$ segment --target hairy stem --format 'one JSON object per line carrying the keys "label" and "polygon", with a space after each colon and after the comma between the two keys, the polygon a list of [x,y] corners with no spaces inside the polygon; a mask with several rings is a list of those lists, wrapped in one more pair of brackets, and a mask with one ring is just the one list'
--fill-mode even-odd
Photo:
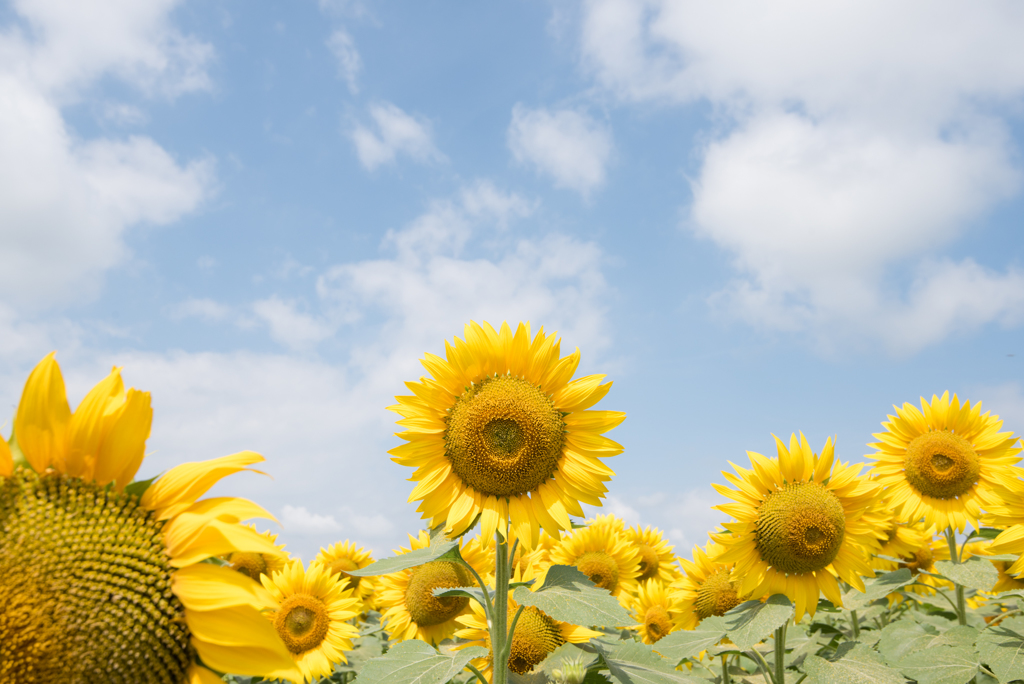
{"label": "hairy stem", "polygon": [[783,625],[775,630],[774,646],[775,648],[775,684],[784,684],[785,680],[785,646],[788,623],[788,619]]}
{"label": "hairy stem", "polygon": [[[966,604],[964,593],[964,587],[960,584],[954,582],[955,586],[956,602],[956,609],[959,624],[962,626],[967,624]],[[949,548],[951,559],[954,563],[959,564],[963,562],[957,551],[957,547],[954,533],[951,526],[945,530],[945,534]]]}
{"label": "hairy stem", "polygon": [[494,608],[492,618],[489,624],[492,654],[494,659],[493,666],[493,684],[507,684],[508,678],[507,660],[500,660],[500,655],[506,652],[506,642],[510,640],[507,631],[509,575],[509,548],[506,540],[498,531],[496,535]]}

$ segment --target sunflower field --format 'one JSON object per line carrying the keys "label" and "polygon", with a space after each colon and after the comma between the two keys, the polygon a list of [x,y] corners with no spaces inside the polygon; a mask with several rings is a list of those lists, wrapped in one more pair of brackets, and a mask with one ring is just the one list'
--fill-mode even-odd
{"label": "sunflower field", "polygon": [[311,562],[290,557],[274,535],[247,521],[274,518],[245,498],[205,496],[215,483],[265,460],[253,451],[179,465],[151,480],[137,480],[153,418],[149,392],[125,388],[116,367],[71,411],[59,365],[51,353],[29,374],[7,439],[0,440],[0,684],[351,682],[362,684],[700,684],[715,683],[1002,684],[1024,680],[1024,482],[1020,439],[977,403],[946,394],[893,408],[863,464],[839,461],[831,438],[816,452],[801,433],[774,439],[775,454],[748,453],[744,463],[723,471],[721,522],[703,546],[679,556],[658,529],[633,527],[611,514],[586,518],[582,505],[599,506],[614,473],[606,461],[624,448],[605,435],[625,420],[625,413],[599,407],[613,385],[601,375],[574,378],[581,353],[562,354],[558,336],[540,329],[471,323],[445,347],[445,356],[424,355],[425,376],[409,383],[390,409],[401,417],[392,460],[408,468],[425,529],[408,534],[408,545],[379,561],[357,542],[328,540]]}

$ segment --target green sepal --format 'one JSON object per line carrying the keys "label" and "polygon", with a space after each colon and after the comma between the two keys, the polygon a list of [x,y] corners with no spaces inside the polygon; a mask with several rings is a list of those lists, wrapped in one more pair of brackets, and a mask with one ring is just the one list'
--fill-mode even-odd
{"label": "green sepal", "polygon": [[159,474],[146,480],[136,481],[129,483],[124,490],[126,494],[137,496],[141,498],[148,489],[163,473]]}

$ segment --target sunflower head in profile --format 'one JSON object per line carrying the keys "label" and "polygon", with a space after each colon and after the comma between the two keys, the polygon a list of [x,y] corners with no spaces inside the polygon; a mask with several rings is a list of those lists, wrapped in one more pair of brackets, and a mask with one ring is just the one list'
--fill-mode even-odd
{"label": "sunflower head in profile", "polygon": [[[543,662],[550,653],[565,643],[584,643],[603,634],[590,629],[555,620],[535,607],[526,607],[520,616],[513,635],[508,663],[508,669],[517,674],[524,675]],[[454,635],[464,640],[452,648],[459,650],[473,646],[486,647],[492,653],[484,658],[475,659],[472,664],[479,669],[488,682],[493,681],[493,655],[486,616],[482,607],[474,601],[470,606],[470,610],[456,619],[461,628]],[[539,567],[530,563],[524,570],[516,569],[511,580],[517,582],[527,582],[535,579],[534,588],[541,584]],[[519,607],[509,590],[507,619],[506,624],[510,626]]]}
{"label": "sunflower head in profile", "polygon": [[805,437],[791,436],[789,448],[776,437],[778,457],[771,459],[748,451],[753,470],[733,465],[738,475],[723,471],[724,476],[737,490],[720,485],[713,485],[717,491],[734,502],[715,507],[735,519],[724,526],[728,532],[709,535],[725,549],[715,559],[722,563],[735,563],[734,576],[740,578],[740,594],[756,596],[785,594],[795,603],[797,623],[806,612],[814,614],[820,593],[837,606],[843,605],[836,575],[863,592],[862,576],[875,576],[867,561],[867,552],[875,546],[871,527],[862,520],[863,515],[880,493],[879,485],[858,475],[861,467],[835,462],[832,440],[827,441],[820,457],[813,453]]}
{"label": "sunflower head in profile", "polygon": [[317,681],[332,674],[335,664],[347,662],[343,651],[352,649],[352,639],[358,636],[358,629],[348,622],[359,615],[362,602],[343,578],[315,561],[305,570],[299,560],[292,560],[282,569],[270,576],[262,575],[261,581],[274,600],[268,615],[302,675],[290,679],[298,683]]}
{"label": "sunflower head in profile", "polygon": [[332,545],[326,549],[322,548],[314,561],[324,566],[333,574],[339,575],[352,586],[354,593],[361,601],[361,613],[375,609],[375,593],[376,583],[375,578],[349,575],[348,572],[366,567],[374,562],[370,552],[354,543],[347,540]]}
{"label": "sunflower head in profile", "polygon": [[870,562],[872,569],[883,571],[892,571],[898,569],[898,564],[894,561],[884,559],[878,556],[885,556],[891,558],[910,558],[922,548],[929,547],[932,534],[922,522],[912,524],[900,522],[897,516],[891,514],[886,521],[877,528],[886,536],[877,550],[873,552]]}
{"label": "sunflower head in profile", "polygon": [[694,630],[702,620],[711,616],[721,616],[741,603],[744,597],[740,592],[739,583],[733,572],[733,565],[714,561],[713,557],[723,551],[722,547],[710,542],[703,548],[693,547],[692,561],[681,557],[680,562],[684,570],[683,576],[670,585],[673,600],[677,601],[679,614],[678,622],[681,629]]}
{"label": "sunflower head in profile", "polygon": [[945,392],[942,397],[934,396],[930,402],[921,397],[921,410],[907,402],[883,423],[885,431],[872,435],[880,441],[868,445],[878,451],[867,457],[875,460],[872,471],[887,490],[887,496],[904,521],[913,522],[923,519],[927,526],[942,529],[950,527],[962,532],[968,523],[977,528],[982,510],[992,504],[999,505],[1002,490],[1019,488],[1019,479],[1024,471],[1014,465],[1019,461],[1018,438],[1010,432],[999,432],[1003,422],[996,416],[981,413],[981,403],[960,402],[957,396]]}
{"label": "sunflower head in profile", "polygon": [[591,580],[596,586],[607,590],[627,608],[631,599],[631,595],[635,593],[640,572],[640,554],[636,547],[628,542],[623,534],[613,526],[597,525],[578,529],[558,543],[551,551],[549,557],[551,565],[567,565],[574,566]]}
{"label": "sunflower head in profile", "polygon": [[638,582],[656,578],[666,585],[670,584],[679,578],[680,574],[675,564],[676,558],[673,546],[668,544],[659,529],[648,526],[642,529],[637,525],[624,531],[625,539],[637,548],[640,560]]}
{"label": "sunflower head in profile", "polygon": [[[35,367],[26,384],[14,421],[14,447],[0,452],[0,681],[28,684],[59,681],[100,683],[131,681],[143,684],[208,682],[218,678],[210,669],[256,676],[289,677],[297,672],[284,645],[261,613],[271,598],[264,588],[245,575],[205,561],[234,553],[278,554],[270,540],[240,524],[241,520],[273,517],[251,501],[228,497],[199,500],[217,481],[264,459],[251,452],[173,467],[153,482],[131,483],[142,462],[152,417],[149,393],[124,388],[118,368],[94,387],[74,411],[70,411],[60,370],[52,354]],[[7,461],[10,450],[20,458]]]}
{"label": "sunflower head in profile", "polygon": [[683,611],[677,592],[673,591],[658,578],[652,578],[640,582],[631,606],[631,613],[638,623],[634,627],[645,644],[653,644],[677,629],[681,628]]}
{"label": "sunflower head in profile", "polygon": [[397,463],[416,468],[411,479],[417,483],[408,500],[421,500],[419,510],[432,528],[443,524],[448,535],[460,535],[479,518],[483,537],[491,540],[510,520],[513,536],[529,549],[537,544],[540,528],[557,539],[561,531],[572,529],[569,515],[584,517],[580,502],[599,506],[606,490],[604,484],[614,473],[601,459],[621,453],[622,446],[602,435],[624,421],[624,412],[588,410],[608,393],[612,383],[602,384],[603,374],[571,380],[580,360],[579,350],[562,358],[557,334],[545,334],[543,328],[533,336],[528,323],[520,323],[514,334],[506,323],[497,332],[488,324],[469,323],[465,328],[465,337],[446,344],[446,359],[429,354],[421,361],[431,376],[407,384],[413,395],[396,397],[398,403],[389,408],[402,416],[398,423],[406,430],[396,434],[407,442],[389,452]]}
{"label": "sunflower head in profile", "polygon": [[266,538],[276,548],[277,552],[273,554],[254,552],[234,552],[221,557],[231,568],[248,576],[259,582],[261,575],[269,575],[283,568],[288,561],[289,555],[284,549],[284,545],[276,545],[278,535],[268,531],[261,533],[257,532],[254,525],[248,524],[249,528]]}
{"label": "sunflower head in profile", "polygon": [[[418,639],[435,645],[452,636],[458,627],[457,618],[470,610],[470,600],[465,597],[438,597],[433,595],[434,589],[476,586],[472,574],[462,565],[455,561],[436,560],[425,564],[380,577],[377,589],[377,607],[382,612],[381,625],[391,639],[398,641]],[[480,544],[464,543],[460,550],[463,559],[481,575],[485,569],[486,553]],[[397,556],[429,546],[430,540],[428,533],[422,530],[417,538],[410,535],[410,546],[395,551]]]}
{"label": "sunflower head in profile", "polygon": [[924,595],[935,595],[934,588],[947,589],[953,589],[953,583],[936,576],[935,561],[950,560],[948,543],[943,536],[935,537],[930,530],[921,534],[922,543],[908,553],[898,556],[903,560],[898,564],[898,568],[907,568],[915,578],[915,584],[905,587],[905,590]]}

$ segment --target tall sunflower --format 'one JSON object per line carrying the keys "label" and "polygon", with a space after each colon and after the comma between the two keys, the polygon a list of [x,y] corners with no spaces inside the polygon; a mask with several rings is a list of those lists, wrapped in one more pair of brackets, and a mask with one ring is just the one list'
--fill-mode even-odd
{"label": "tall sunflower", "polygon": [[770,459],[753,452],[748,452],[754,470],[748,470],[732,464],[739,476],[722,471],[727,480],[739,489],[735,490],[715,484],[716,491],[736,502],[714,507],[735,519],[724,526],[728,532],[709,535],[726,550],[715,559],[722,563],[735,563],[734,576],[740,578],[740,593],[747,595],[785,594],[794,601],[797,623],[807,611],[814,615],[820,591],[836,606],[843,605],[836,575],[863,592],[862,576],[875,576],[867,561],[867,553],[874,545],[871,528],[860,519],[880,493],[878,485],[858,475],[861,467],[835,462],[832,440],[826,442],[820,457],[813,453],[805,437],[793,434],[788,448],[776,437],[778,459]]}
{"label": "tall sunflower", "polygon": [[347,540],[332,545],[326,549],[322,548],[314,561],[327,567],[332,574],[339,574],[352,586],[356,596],[361,599],[361,611],[365,612],[375,608],[375,591],[376,583],[375,578],[349,575],[347,571],[357,570],[366,567],[374,562],[370,552],[354,543]]}
{"label": "tall sunflower", "polygon": [[599,506],[606,490],[604,484],[614,473],[601,459],[622,453],[622,446],[602,435],[625,420],[622,412],[588,410],[608,393],[612,383],[601,384],[604,375],[591,375],[570,382],[580,360],[579,350],[562,358],[557,333],[545,334],[542,327],[533,337],[528,323],[520,323],[514,334],[505,322],[497,332],[488,324],[471,323],[465,327],[465,340],[446,341],[446,359],[428,353],[421,362],[431,375],[406,384],[413,395],[396,397],[398,403],[389,408],[402,416],[404,431],[396,434],[408,442],[390,451],[396,463],[416,468],[411,479],[417,483],[408,500],[422,500],[418,509],[433,528],[444,523],[446,534],[461,534],[479,517],[483,536],[493,539],[496,531],[504,533],[503,521],[510,519],[514,536],[530,549],[536,544],[540,527],[558,539],[560,531],[572,529],[569,515],[584,517],[580,502]]}
{"label": "tall sunflower", "polygon": [[173,467],[152,483],[129,484],[142,462],[152,416],[149,393],[125,389],[118,368],[91,390],[73,414],[68,406],[62,375],[52,353],[37,365],[27,381],[14,421],[14,449],[31,467],[13,467],[0,483],[0,681],[25,683],[62,681],[101,684],[108,682],[175,683],[216,680],[216,675],[193,660],[219,671],[284,678],[297,673],[282,642],[260,612],[271,598],[259,584],[237,572],[202,561],[235,552],[276,553],[274,545],[239,521],[272,515],[249,501],[227,497],[198,500],[217,481],[264,459],[251,452]]}
{"label": "tall sunflower", "polygon": [[[465,597],[437,597],[432,594],[435,588],[475,587],[474,579],[464,566],[454,561],[436,560],[425,564],[380,577],[377,592],[377,605],[382,614],[381,623],[390,638],[399,641],[417,639],[436,645],[453,634],[458,627],[455,619],[469,611],[469,599]],[[486,553],[479,544],[464,543],[460,550],[462,557],[481,575],[485,570]],[[429,546],[430,540],[427,532],[421,531],[418,537],[409,536],[411,546],[394,551],[397,556]]]}
{"label": "tall sunflower", "polygon": [[680,629],[694,630],[702,620],[711,616],[721,616],[741,603],[744,598],[739,589],[739,579],[733,575],[733,565],[714,561],[714,557],[721,554],[723,548],[709,541],[704,549],[693,547],[692,561],[681,557],[680,562],[685,572],[684,576],[672,583],[672,598],[678,602],[679,620]]}
{"label": "tall sunflower", "polygon": [[352,588],[340,575],[332,573],[328,568],[315,562],[305,570],[299,560],[292,560],[282,569],[269,576],[261,575],[261,582],[275,599],[268,616],[294,660],[302,676],[289,678],[296,683],[317,681],[332,674],[335,664],[348,662],[343,651],[352,649],[352,638],[358,636],[358,629],[348,622],[360,613],[362,602],[354,593]]}
{"label": "tall sunflower", "polygon": [[894,407],[897,415],[882,424],[886,431],[872,435],[880,441],[867,445],[878,450],[867,457],[877,461],[872,469],[904,521],[912,522],[923,519],[927,526],[942,529],[950,527],[963,532],[968,522],[977,529],[982,509],[999,502],[999,491],[1017,488],[1024,470],[1015,466],[1021,449],[1016,447],[1017,439],[1011,432],[999,433],[1003,421],[987,412],[981,415],[981,403],[960,402],[955,394],[951,399],[946,391],[941,398],[934,395],[929,403],[922,397],[920,410],[908,402],[902,408]]}
{"label": "tall sunflower", "polygon": [[552,548],[549,557],[551,565],[571,565],[587,576],[597,586],[607,590],[628,608],[631,595],[635,593],[640,572],[640,557],[638,549],[627,541],[623,533],[612,525],[595,525],[576,530]]}

